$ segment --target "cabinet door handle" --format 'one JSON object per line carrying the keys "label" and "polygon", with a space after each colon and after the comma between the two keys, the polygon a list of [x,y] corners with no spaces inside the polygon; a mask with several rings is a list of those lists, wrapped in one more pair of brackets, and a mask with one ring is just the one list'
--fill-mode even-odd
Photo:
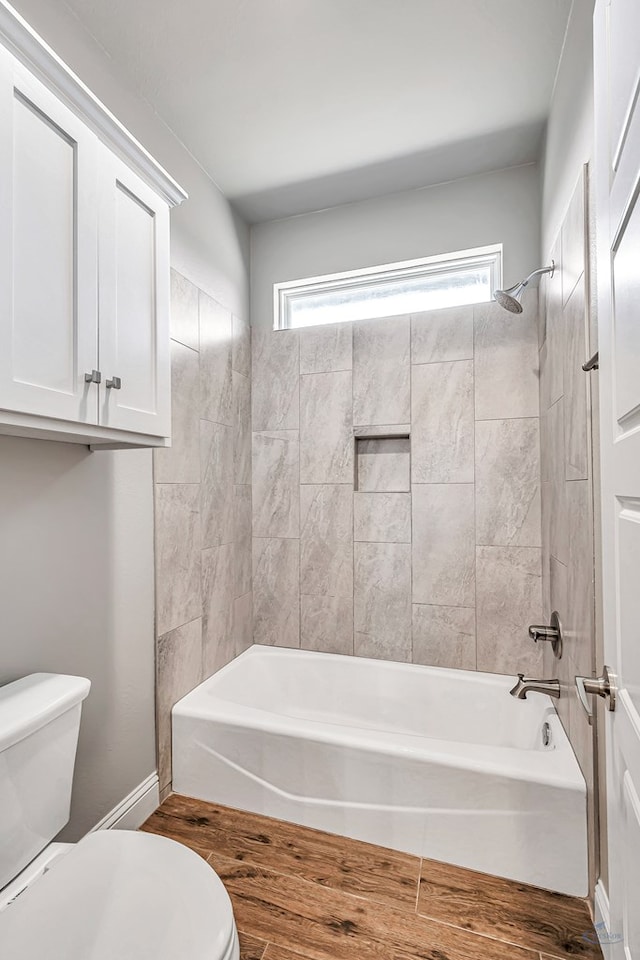
{"label": "cabinet door handle", "polygon": [[111,379],[106,379],[106,388],[109,389],[121,390],[121,378],[115,376]]}
{"label": "cabinet door handle", "polygon": [[85,373],[84,377],[85,383],[90,383],[101,384],[101,372],[97,370],[93,369],[90,373]]}

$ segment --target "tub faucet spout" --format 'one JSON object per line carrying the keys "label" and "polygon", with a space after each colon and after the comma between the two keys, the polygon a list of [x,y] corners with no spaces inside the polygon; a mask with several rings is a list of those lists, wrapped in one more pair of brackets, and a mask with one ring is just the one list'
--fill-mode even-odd
{"label": "tub faucet spout", "polygon": [[529,692],[539,692],[555,698],[560,698],[560,685],[559,680],[555,679],[546,680],[529,678],[525,678],[524,674],[518,674],[518,680],[514,687],[510,690],[510,694],[519,699],[526,699]]}

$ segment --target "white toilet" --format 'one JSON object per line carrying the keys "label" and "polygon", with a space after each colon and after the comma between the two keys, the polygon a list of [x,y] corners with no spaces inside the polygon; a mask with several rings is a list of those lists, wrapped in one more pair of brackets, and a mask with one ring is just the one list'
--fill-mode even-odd
{"label": "white toilet", "polygon": [[53,844],[52,839],[69,820],[72,778],[83,702],[91,687],[87,679],[49,674],[35,674],[0,688],[0,954],[3,960],[198,960],[239,960],[239,945],[230,899],[220,879],[200,856],[172,840],[144,833],[102,830],[88,835],[76,844]]}

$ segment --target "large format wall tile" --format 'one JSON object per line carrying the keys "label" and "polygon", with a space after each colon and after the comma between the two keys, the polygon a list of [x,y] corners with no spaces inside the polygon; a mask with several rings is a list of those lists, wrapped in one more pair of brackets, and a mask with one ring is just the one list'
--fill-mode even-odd
{"label": "large format wall tile", "polygon": [[234,471],[234,482],[241,484],[251,484],[251,385],[249,380],[242,375],[234,371],[232,375],[234,416],[234,447],[233,451]]}
{"label": "large format wall tile", "polygon": [[474,479],[474,428],[473,361],[458,361],[454,362],[423,364],[412,367],[412,483],[472,483]]}
{"label": "large format wall tile", "polygon": [[300,539],[300,593],[305,595],[353,597],[353,543],[333,540],[311,539]]}
{"label": "large format wall tile", "polygon": [[171,397],[172,419],[172,446],[168,448],[157,448],[153,450],[154,477],[155,483],[169,483],[173,482],[200,483],[199,432],[198,406],[199,402],[199,356],[197,352],[177,342],[171,341]]}
{"label": "large format wall tile", "polygon": [[299,542],[292,539],[267,539],[253,538],[253,597],[254,643],[293,647],[300,647],[299,605]]}
{"label": "large format wall tile", "polygon": [[234,544],[228,543],[211,549],[204,550],[202,554],[202,574],[204,605],[203,632],[203,676],[208,677],[236,656],[236,647],[233,632],[234,571]]}
{"label": "large format wall tile", "polygon": [[273,431],[253,434],[253,494],[253,535],[259,537],[272,537],[287,538],[299,536],[299,444],[297,431]]}
{"label": "large format wall tile", "polygon": [[156,679],[161,788],[170,787],[170,711],[173,703],[201,681],[204,669],[208,675],[252,643],[252,569],[250,355],[250,328],[173,270],[172,275],[172,448],[154,450],[154,474],[156,569]]}
{"label": "large format wall tile", "polygon": [[300,592],[305,595],[353,598],[353,548],[352,489],[350,485],[314,485],[300,486]]}
{"label": "large format wall tile", "polygon": [[539,409],[538,376],[537,290],[525,294],[523,301],[523,314],[515,315],[508,312],[494,302],[474,306],[475,414],[478,420],[495,419],[537,417]]}
{"label": "large format wall tile", "polygon": [[352,428],[352,373],[347,371],[306,375],[300,378],[300,482],[304,484],[311,483],[352,483],[354,468],[353,456],[354,444]]}
{"label": "large format wall tile", "polygon": [[378,493],[356,492],[354,496],[354,537],[355,541],[411,543],[411,493]]}
{"label": "large format wall tile", "polygon": [[300,620],[301,648],[323,652],[349,655],[353,654],[353,597],[340,597],[328,596],[321,597],[301,595],[300,600]]}
{"label": "large format wall tile", "polygon": [[171,269],[171,305],[170,316],[171,338],[197,351],[199,347],[199,293],[198,288],[176,271]]}
{"label": "large format wall tile", "polygon": [[537,418],[523,419],[479,421],[476,425],[475,457],[476,461],[476,543],[486,545],[508,545],[541,546],[540,484],[539,475],[539,430]]}
{"label": "large format wall tile", "polygon": [[355,543],[354,548],[354,650],[356,655],[401,661],[411,661],[411,548],[409,544]]}
{"label": "large format wall tile", "polygon": [[251,342],[252,350],[252,431],[259,432],[274,430],[299,429],[299,339],[297,330],[274,331],[253,329]]}
{"label": "large format wall tile", "polygon": [[171,710],[173,705],[202,681],[202,620],[198,618],[159,637],[157,641],[156,670],[156,702],[158,765],[158,771],[161,790],[171,783]]}
{"label": "large format wall tile", "polygon": [[232,348],[232,370],[248,379],[251,377],[251,330],[249,322],[233,315],[232,322],[232,333],[233,337]]}
{"label": "large format wall tile", "polygon": [[471,608],[413,604],[413,662],[426,665],[459,669],[476,670],[475,610]]}
{"label": "large format wall tile", "polygon": [[409,422],[410,402],[410,317],[406,316],[360,321],[354,324],[353,341],[353,423],[365,425],[405,423]]}
{"label": "large format wall tile", "polygon": [[310,484],[300,486],[300,536],[304,538],[327,539],[350,542],[353,537],[353,503],[352,486],[345,484]]}
{"label": "large format wall tile", "polygon": [[235,563],[234,597],[238,598],[245,595],[251,591],[252,569],[252,488],[248,485],[234,485],[234,525]]}
{"label": "large format wall tile", "polygon": [[[561,696],[556,703],[556,708],[565,729],[569,732],[569,700],[570,686],[573,686],[575,674],[570,675],[569,659],[565,654],[568,649],[565,645],[567,639],[565,626],[567,622],[568,604],[568,572],[566,566],[554,557],[550,557],[549,587],[550,595],[550,612],[558,612],[563,631],[563,656],[560,663],[554,654],[550,643],[542,644],[543,677],[559,678],[561,685]],[[549,623],[550,614],[544,618],[544,623]]]}
{"label": "large format wall tile", "polygon": [[306,374],[352,370],[352,350],[353,324],[348,322],[304,328],[300,330],[300,374]]}
{"label": "large format wall tile", "polygon": [[237,656],[253,644],[253,600],[252,593],[250,592],[238,597],[233,600],[233,631],[235,655]]}
{"label": "large format wall tile", "polygon": [[203,549],[230,542],[234,539],[233,516],[234,491],[233,486],[233,452],[234,436],[232,427],[204,420],[200,420],[200,448],[202,481],[200,487],[202,544]]}
{"label": "large format wall tile", "polygon": [[566,490],[564,462],[565,464],[564,398],[560,398],[550,409],[547,416],[548,436],[551,454],[550,459],[550,470],[551,474],[550,487],[551,500],[550,521],[550,554],[566,564],[568,560],[568,531],[566,515]]}
{"label": "large format wall tile", "polygon": [[413,540],[413,603],[474,607],[475,601],[475,551],[474,486],[470,484],[416,484],[412,488]]}
{"label": "large format wall tile", "polygon": [[200,300],[200,416],[205,419],[231,426],[233,422],[232,379],[232,348],[233,330],[231,313],[201,291]]}
{"label": "large format wall tile", "polygon": [[416,364],[473,359],[473,305],[463,305],[444,309],[433,310],[413,315],[411,319],[411,363]]}
{"label": "large format wall tile", "polygon": [[580,280],[574,289],[565,307],[565,348],[564,383],[565,462],[565,478],[570,481],[587,479],[588,475],[589,450],[588,445],[588,401],[589,375],[582,370],[582,365],[586,359],[586,323],[584,293],[584,281]]}
{"label": "large format wall tile", "polygon": [[356,439],[356,470],[355,481],[357,490],[365,492],[408,492],[410,488],[410,471],[411,449],[410,439],[389,437],[376,439]]}
{"label": "large format wall tile", "polygon": [[156,631],[159,636],[200,616],[202,611],[201,570],[200,492],[198,484],[155,484],[156,612]]}
{"label": "large format wall tile", "polygon": [[542,550],[542,591],[543,613],[547,623],[553,608],[550,605],[550,575],[551,553],[550,547],[551,537],[551,482],[543,482],[541,486]]}
{"label": "large format wall tile", "polygon": [[592,494],[590,481],[585,480],[567,482],[566,489],[567,524],[568,529],[567,606],[563,623],[567,644],[567,651],[582,675],[590,673],[594,665],[594,650],[595,636],[592,598],[595,592],[594,573],[593,505],[591,499]]}
{"label": "large format wall tile", "polygon": [[508,674],[527,673],[537,677],[542,663],[542,652],[539,645],[532,642],[528,636],[528,625],[541,622],[541,561],[539,548],[478,546],[477,552],[476,590],[477,594],[477,668],[483,671]]}

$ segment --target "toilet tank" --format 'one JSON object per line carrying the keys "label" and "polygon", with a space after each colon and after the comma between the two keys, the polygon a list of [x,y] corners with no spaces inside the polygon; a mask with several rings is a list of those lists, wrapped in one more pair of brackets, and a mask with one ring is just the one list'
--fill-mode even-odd
{"label": "toilet tank", "polygon": [[55,836],[69,820],[72,783],[79,729],[82,702],[90,690],[90,681],[79,677],[40,673],[28,676],[0,688],[0,889],[13,879]]}

